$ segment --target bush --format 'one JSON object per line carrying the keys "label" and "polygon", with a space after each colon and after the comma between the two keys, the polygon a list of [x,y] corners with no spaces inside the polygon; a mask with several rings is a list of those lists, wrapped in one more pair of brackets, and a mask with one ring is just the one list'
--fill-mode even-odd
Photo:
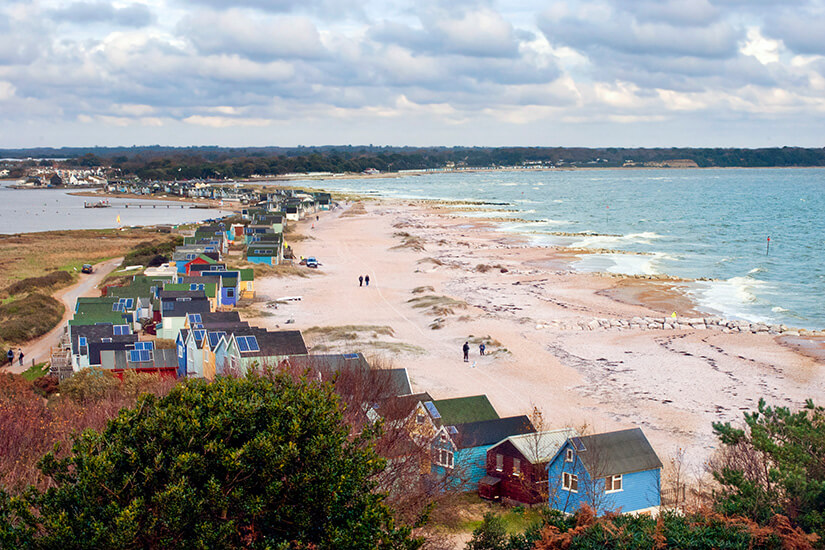
{"label": "bush", "polygon": [[51,396],[59,391],[59,382],[56,376],[47,375],[35,379],[32,383],[33,388],[41,395],[45,397]]}
{"label": "bush", "polygon": [[164,257],[164,260],[156,265],[166,262],[166,258],[170,256],[177,246],[183,244],[183,238],[176,235],[175,239],[150,241],[140,243],[124,257],[121,267],[133,265],[142,265],[147,266],[158,256]]}
{"label": "bush", "polygon": [[[39,464],[54,486],[45,492],[32,490],[11,499],[0,500],[0,540],[42,548],[74,547],[79,548],[286,548],[413,550],[422,546],[407,527],[396,527],[382,496],[375,492],[372,477],[386,465],[373,450],[374,427],[354,437],[343,422],[342,412],[330,386],[294,380],[283,375],[249,376],[243,379],[219,378],[212,383],[196,380],[176,385],[166,397],[143,396],[133,409],[125,409],[101,431],[88,430],[75,437],[70,455],[63,459],[49,452]],[[35,538],[33,545],[23,539],[27,534]]]}
{"label": "bush", "polygon": [[43,276],[23,279],[14,283],[5,289],[2,294],[6,296],[12,296],[20,294],[29,293],[40,290],[49,290],[62,287],[70,284],[73,280],[72,275],[65,271],[55,271]]}
{"label": "bush", "polygon": [[63,304],[50,296],[35,293],[0,306],[0,340],[8,342],[24,342],[42,336],[57,326],[62,319],[65,309]]}

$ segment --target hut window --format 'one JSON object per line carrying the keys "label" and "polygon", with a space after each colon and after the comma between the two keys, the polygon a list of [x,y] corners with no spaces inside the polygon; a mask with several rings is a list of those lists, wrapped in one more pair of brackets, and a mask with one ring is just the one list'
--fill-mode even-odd
{"label": "hut window", "polygon": [[621,491],[622,489],[622,475],[615,475],[611,476],[607,476],[605,479],[605,492],[607,493]]}
{"label": "hut window", "polygon": [[564,472],[563,475],[563,489],[571,492],[578,493],[578,476]]}
{"label": "hut window", "polygon": [[497,453],[496,456],[496,471],[500,472],[503,471],[503,455]]}

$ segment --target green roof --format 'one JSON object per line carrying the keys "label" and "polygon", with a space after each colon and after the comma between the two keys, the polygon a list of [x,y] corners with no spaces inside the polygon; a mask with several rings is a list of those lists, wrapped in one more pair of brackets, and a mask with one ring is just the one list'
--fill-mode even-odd
{"label": "green roof", "polygon": [[68,321],[70,325],[91,325],[99,323],[125,324],[123,317],[124,313],[112,311],[112,304],[114,300],[97,302],[78,301],[77,308],[72,320]]}
{"label": "green roof", "polygon": [[486,395],[473,396],[440,400],[434,400],[433,403],[441,416],[441,421],[443,425],[455,425],[481,421],[492,420],[500,418],[490,402]]}
{"label": "green roof", "polygon": [[246,268],[244,269],[239,269],[241,281],[254,281],[254,268]]}
{"label": "green roof", "polygon": [[107,296],[131,298],[145,297],[148,298],[153,296],[151,289],[153,287],[163,287],[163,284],[172,280],[172,277],[150,277],[142,275],[137,275],[130,281],[128,285],[120,287],[109,287],[107,291]]}
{"label": "green roof", "polygon": [[[164,285],[163,290],[174,291],[190,291],[190,283],[184,283],[176,284],[168,283]],[[217,283],[197,283],[200,284],[204,284],[204,292],[208,298],[216,298]]]}

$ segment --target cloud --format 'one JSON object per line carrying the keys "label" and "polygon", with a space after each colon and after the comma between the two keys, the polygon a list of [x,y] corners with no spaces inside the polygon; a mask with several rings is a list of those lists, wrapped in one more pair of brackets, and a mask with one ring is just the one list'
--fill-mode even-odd
{"label": "cloud", "polygon": [[57,9],[52,10],[47,13],[48,17],[58,23],[72,23],[85,25],[91,23],[109,23],[126,27],[144,27],[154,23],[154,15],[146,5],[137,3],[130,4],[123,7],[115,7],[110,3],[101,1],[99,2],[74,2]]}
{"label": "cloud", "polygon": [[519,42],[512,26],[499,13],[486,9],[473,12],[467,12],[457,17],[445,17],[443,13],[429,14],[421,17],[422,26],[418,28],[394,21],[383,21],[370,29],[370,38],[379,42],[396,44],[418,53],[443,54],[453,54],[474,57],[498,57],[511,58],[517,55]]}
{"label": "cloud", "polygon": [[313,22],[304,17],[284,16],[255,18],[239,11],[231,11],[222,13],[206,11],[191,14],[183,18],[178,25],[178,31],[185,37],[203,54],[233,54],[258,61],[289,58],[316,59],[325,55],[319,32]]}

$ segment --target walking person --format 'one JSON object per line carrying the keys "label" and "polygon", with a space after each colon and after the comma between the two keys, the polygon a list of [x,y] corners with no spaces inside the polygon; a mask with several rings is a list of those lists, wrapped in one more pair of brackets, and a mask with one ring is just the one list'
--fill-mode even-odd
{"label": "walking person", "polygon": [[15,355],[13,349],[10,348],[7,353],[7,358],[10,366],[12,366],[14,362]]}
{"label": "walking person", "polygon": [[480,356],[484,356],[486,347],[484,343],[482,341],[479,345],[479,348]]}
{"label": "walking person", "polygon": [[359,276],[358,278],[359,282],[359,287],[363,286],[364,277],[360,275]]}
{"label": "walking person", "polygon": [[465,341],[463,348],[464,362],[469,362],[469,352],[470,348],[469,343]]}
{"label": "walking person", "polygon": [[366,286],[369,286],[370,278],[368,274],[364,278]]}
{"label": "walking person", "polygon": [[22,366],[23,366],[23,362],[24,356],[22,349],[23,348],[19,348],[18,350],[19,354],[19,365]]}

